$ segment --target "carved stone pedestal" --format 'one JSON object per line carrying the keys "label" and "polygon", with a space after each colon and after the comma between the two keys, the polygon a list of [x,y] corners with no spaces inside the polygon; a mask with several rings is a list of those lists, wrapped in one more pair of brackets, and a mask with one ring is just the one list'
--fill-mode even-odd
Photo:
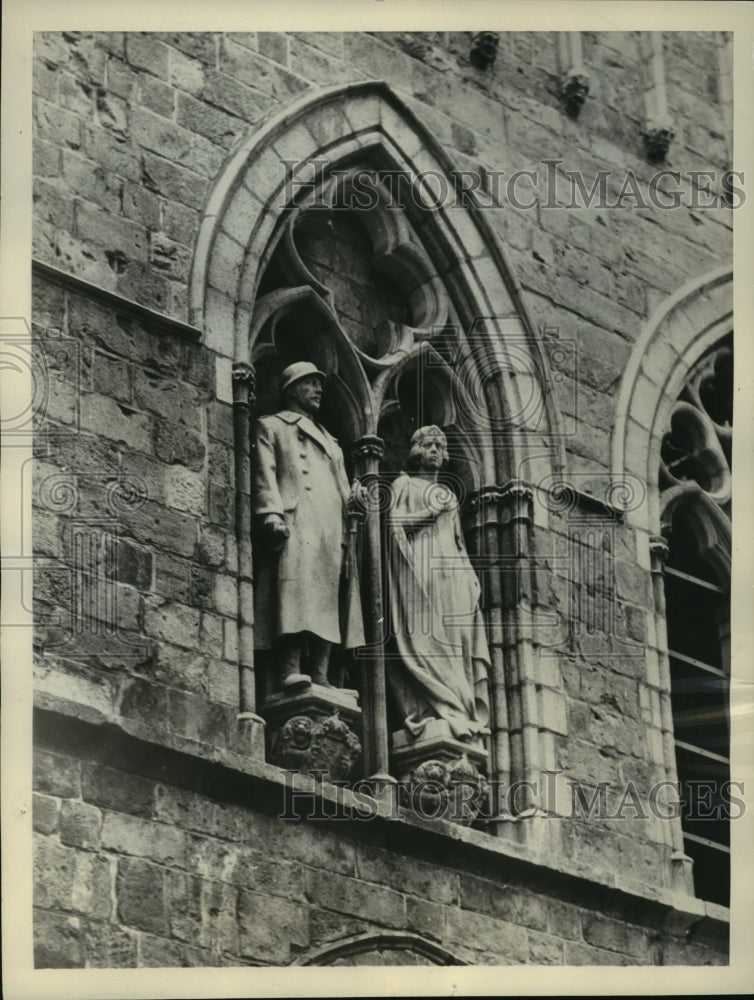
{"label": "carved stone pedestal", "polygon": [[414,739],[404,730],[394,733],[391,738],[393,769],[399,779],[401,804],[412,810],[419,816],[427,819],[440,818],[468,825],[486,808],[488,789],[485,773],[487,766],[488,754],[482,740],[463,742],[453,738],[445,720],[433,720],[427,724],[421,737]]}
{"label": "carved stone pedestal", "polygon": [[357,733],[361,732],[361,712],[356,691],[312,685],[294,694],[282,693],[269,696],[261,712],[267,723],[269,738],[268,761],[280,767],[306,772],[314,770],[323,772],[323,780],[337,781],[347,778],[362,750]]}

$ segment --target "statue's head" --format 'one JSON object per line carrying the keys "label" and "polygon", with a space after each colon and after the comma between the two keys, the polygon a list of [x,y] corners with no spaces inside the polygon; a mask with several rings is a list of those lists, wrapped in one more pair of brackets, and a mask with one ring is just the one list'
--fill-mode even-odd
{"label": "statue's head", "polygon": [[447,439],[442,430],[436,425],[429,425],[417,429],[412,436],[407,465],[410,470],[422,470],[434,472],[438,471],[447,461]]}
{"label": "statue's head", "polygon": [[326,377],[324,373],[318,370],[315,365],[309,362],[297,362],[284,369],[281,378],[281,395],[286,405],[298,411],[313,415],[317,413],[320,407],[324,382]]}

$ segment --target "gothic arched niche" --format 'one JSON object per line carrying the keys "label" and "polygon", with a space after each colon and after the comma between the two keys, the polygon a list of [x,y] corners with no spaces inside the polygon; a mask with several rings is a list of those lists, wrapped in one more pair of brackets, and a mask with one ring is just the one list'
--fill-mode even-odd
{"label": "gothic arched niche", "polygon": [[[260,124],[228,161],[208,200],[191,271],[190,320],[203,328],[208,348],[232,362],[248,386],[250,361],[256,368],[257,414],[270,413],[277,405],[279,374],[287,361],[310,360],[329,375],[319,416],[349,456],[349,471],[373,482],[400,471],[412,427],[428,419],[444,428],[448,437],[453,487],[461,499],[474,491],[484,498],[468,508],[488,566],[493,566],[510,513],[503,505],[517,504],[517,523],[530,523],[532,494],[526,485],[510,483],[522,475],[534,483],[562,467],[562,443],[551,393],[547,393],[547,364],[520,287],[490,225],[468,192],[459,197],[452,163],[433,136],[384,83],[370,82],[307,94]],[[493,653],[494,729],[501,734],[491,772],[503,781],[511,775],[501,638],[496,635]],[[377,720],[365,736],[370,773],[384,772],[386,736]],[[245,707],[254,702],[251,657],[242,652],[241,673]],[[239,566],[251,567],[250,525],[240,517]],[[538,725],[533,699],[523,699],[513,714],[534,731]],[[378,587],[380,567],[373,550],[379,535],[369,528],[369,587]],[[534,744],[515,759],[522,772],[537,766]],[[521,640],[520,663],[511,674],[530,677],[529,653]],[[491,585],[490,621],[502,599],[500,585]],[[439,201],[422,178],[432,177],[449,195]],[[402,201],[388,186],[387,177],[404,181]],[[249,474],[241,448],[239,481]],[[371,602],[376,621],[383,621],[378,602]]]}

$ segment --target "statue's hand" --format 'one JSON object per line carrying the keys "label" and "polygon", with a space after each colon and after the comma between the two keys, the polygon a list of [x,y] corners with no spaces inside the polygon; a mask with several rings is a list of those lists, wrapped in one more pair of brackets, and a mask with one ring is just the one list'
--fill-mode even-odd
{"label": "statue's hand", "polygon": [[283,518],[277,514],[269,514],[264,517],[262,524],[262,528],[270,547],[273,551],[282,548],[290,533]]}

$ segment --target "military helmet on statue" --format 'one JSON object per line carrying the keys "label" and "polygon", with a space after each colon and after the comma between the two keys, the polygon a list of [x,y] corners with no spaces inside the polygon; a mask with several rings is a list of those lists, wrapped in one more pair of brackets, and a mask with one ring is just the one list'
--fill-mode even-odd
{"label": "military helmet on statue", "polygon": [[311,362],[302,361],[291,364],[284,369],[281,375],[281,380],[280,391],[283,392],[296,382],[304,378],[314,376],[319,378],[324,382],[327,376],[322,372]]}

